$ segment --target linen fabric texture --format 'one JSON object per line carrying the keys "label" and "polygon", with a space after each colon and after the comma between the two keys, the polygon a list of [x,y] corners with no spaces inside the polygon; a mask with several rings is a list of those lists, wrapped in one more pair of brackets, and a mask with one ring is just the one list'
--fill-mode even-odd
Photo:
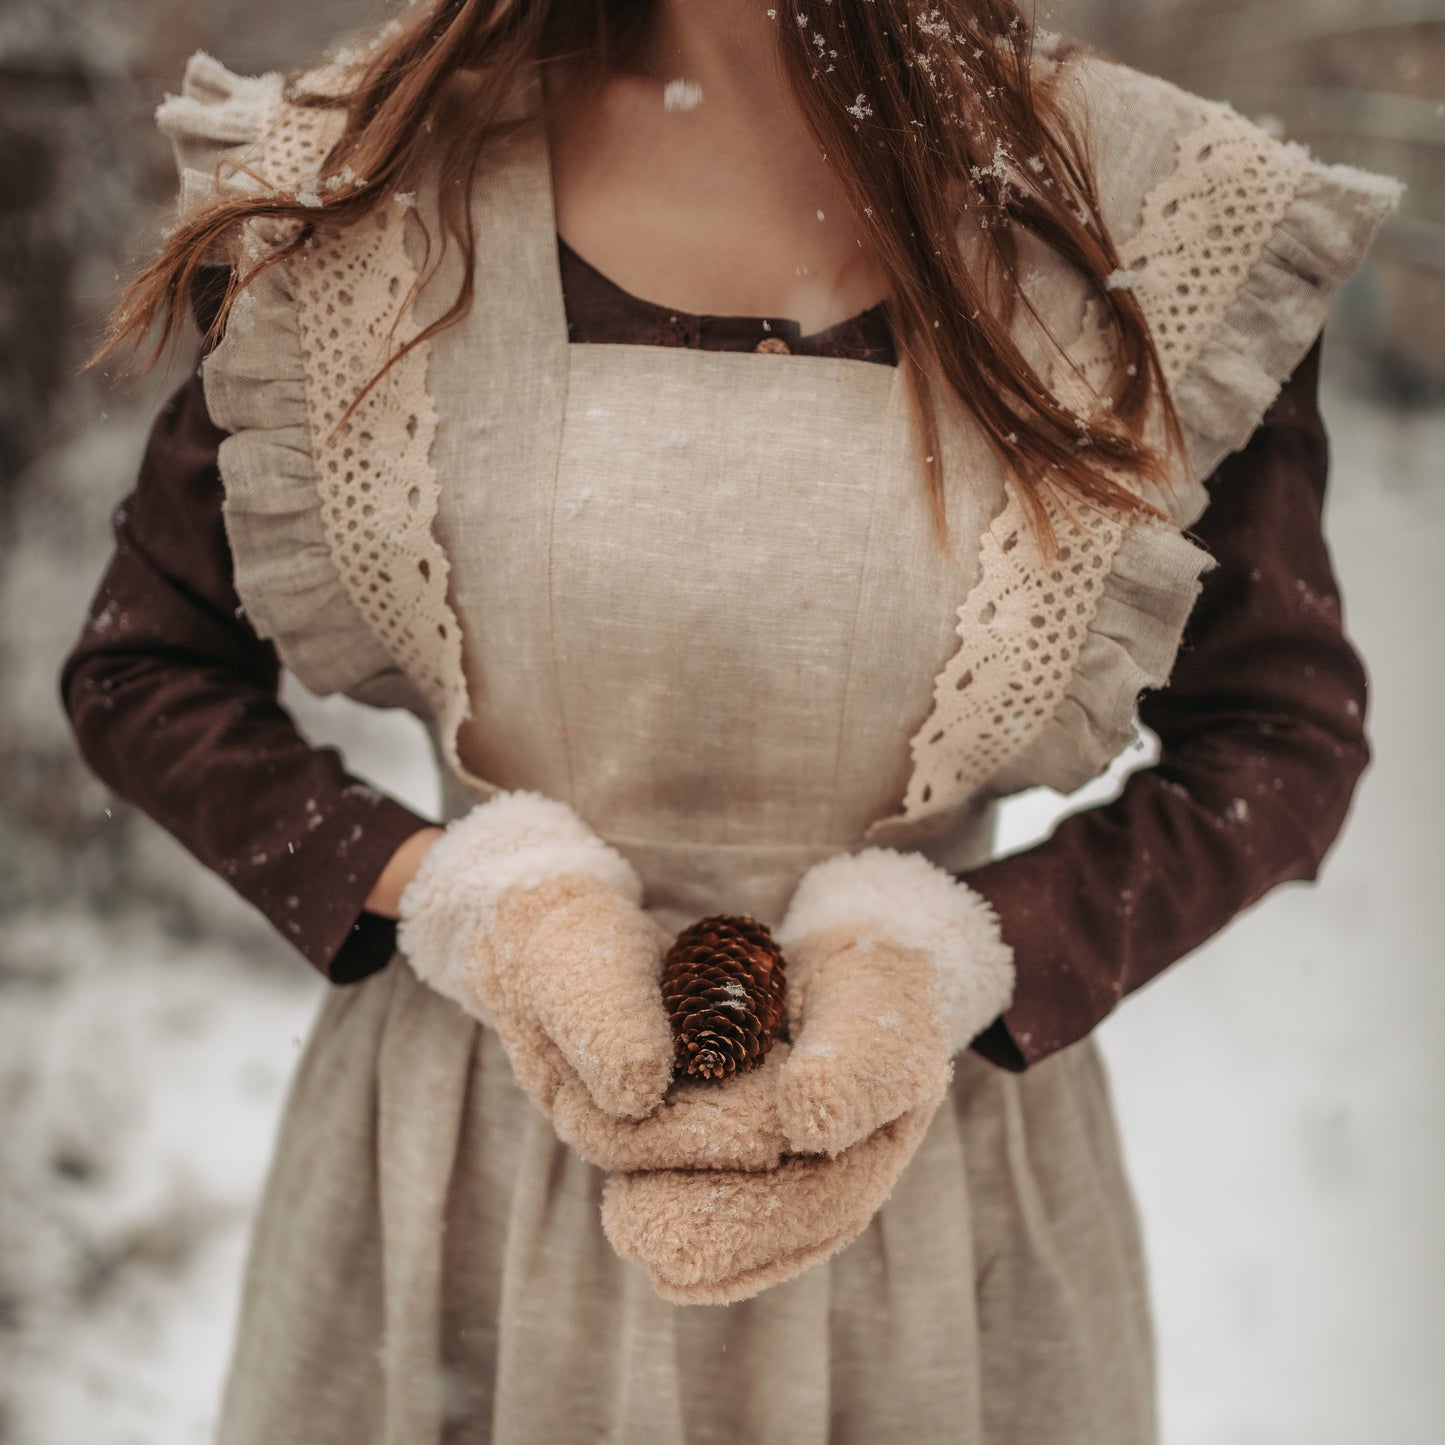
{"label": "linen fabric texture", "polygon": [[[339,440],[323,441],[339,383],[315,341],[333,240],[266,274],[206,365],[238,591],[259,631],[308,686],[414,708],[434,728],[451,817],[498,789],[527,787],[566,801],[638,869],[653,916],[667,929],[724,909],[776,921],[809,866],[878,838],[962,871],[987,858],[987,801],[1032,781],[1070,787],[1095,773],[1128,729],[1139,689],[1164,683],[1208,558],[1169,527],[1114,517],[1066,538],[1085,570],[1080,605],[1057,621],[1084,634],[1052,654],[1062,687],[1040,686],[995,737],[982,724],[1028,645],[1035,601],[1060,584],[1035,566],[1002,477],[960,415],[944,416],[953,546],[935,548],[897,372],[863,362],[567,343],[544,151],[535,124],[498,151],[479,188],[480,302],[466,322],[438,336]],[[494,1036],[402,967],[328,994],[295,1077],[254,1235],[220,1438],[239,1441],[724,1440],[1154,1441],[1152,1344],[1140,1237],[1098,1050],[1088,1037],[1017,1074],[967,1052],[892,1194],[849,1248],[804,1274],[726,1310],[678,1310],[601,1236],[601,1173],[565,1146],[518,1089]],[[1184,197],[1137,271],[1190,271],[1226,197],[1208,171],[1208,127],[1257,156],[1242,199],[1271,201],[1262,241],[1242,248],[1174,341],[1170,375],[1198,458],[1217,460],[1246,442],[1399,193],[1386,179],[1310,161],[1216,106],[1122,67],[1088,60],[1077,66],[1105,199],[1124,246],[1163,187]],[[271,81],[240,82],[203,60],[164,120],[192,177],[292,126],[285,155],[306,150]],[[1085,288],[1039,257],[1027,275],[1050,318],[1076,316],[1081,356],[1094,338]],[[386,284],[405,261],[409,203],[352,260]],[[368,425],[388,440],[364,470],[333,465]],[[1207,497],[1184,475],[1164,497],[1180,522],[1194,521]],[[1173,325],[1143,284],[1140,296],[1160,337]],[[345,322],[360,354],[373,320],[363,309]],[[443,274],[411,318],[419,326],[453,279]],[[1053,375],[1041,337],[1021,338]]]}

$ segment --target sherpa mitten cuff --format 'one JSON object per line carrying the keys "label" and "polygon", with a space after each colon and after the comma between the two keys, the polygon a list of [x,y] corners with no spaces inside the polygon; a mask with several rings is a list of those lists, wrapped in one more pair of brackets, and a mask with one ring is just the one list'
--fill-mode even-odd
{"label": "sherpa mitten cuff", "polygon": [[564,875],[586,875],[610,886],[632,905],[641,907],[644,886],[631,863],[598,836],[568,804],[538,792],[521,790],[498,793],[448,824],[426,853],[417,871],[400,896],[397,944],[427,984],[491,1024],[471,983],[473,948],[493,926],[501,899],[513,889],[526,889]]}
{"label": "sherpa mitten cuff", "polygon": [[784,951],[815,932],[853,927],[896,946],[916,948],[926,955],[937,973],[952,1049],[956,1054],[1010,1005],[1014,986],[1013,950],[1002,938],[997,917],[987,900],[966,884],[919,853],[872,846],[853,853],[841,853],[810,868],[802,878],[774,935]]}

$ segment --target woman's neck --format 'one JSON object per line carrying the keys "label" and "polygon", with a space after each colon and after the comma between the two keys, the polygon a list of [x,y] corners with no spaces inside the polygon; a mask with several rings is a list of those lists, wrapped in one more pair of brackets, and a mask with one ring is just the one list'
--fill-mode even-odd
{"label": "woman's neck", "polygon": [[692,314],[787,316],[811,335],[876,304],[887,285],[879,268],[872,264],[850,206],[799,113],[775,56],[776,35],[766,0],[658,0],[647,27],[597,91],[575,94],[547,108],[557,228],[578,254],[632,295]]}
{"label": "woman's neck", "polygon": [[699,87],[716,109],[734,110],[764,119],[788,107],[788,100],[774,61],[774,32],[777,10],[764,0],[656,0],[632,60],[638,68],[663,81],[688,81]]}

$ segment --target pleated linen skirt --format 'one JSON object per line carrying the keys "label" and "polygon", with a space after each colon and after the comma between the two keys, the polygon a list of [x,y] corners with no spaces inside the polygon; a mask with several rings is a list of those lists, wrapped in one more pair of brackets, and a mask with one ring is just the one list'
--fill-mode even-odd
{"label": "pleated linen skirt", "polygon": [[225,1445],[560,1445],[611,1439],[648,1445],[916,1441],[976,1445],[1149,1445],[1157,1439],[1153,1340],[1139,1227],[1098,1047],[1089,1037],[1018,1075],[966,1052],[958,1057],[953,1088],[891,1199],[844,1252],[791,1281],[735,1306],[673,1306],[654,1295],[642,1269],[615,1256],[599,1225],[603,1173],[563,1144],[516,1084],[498,1038],[420,982],[400,953],[381,973],[326,995],[293,1080],[254,1230],[218,1439]]}

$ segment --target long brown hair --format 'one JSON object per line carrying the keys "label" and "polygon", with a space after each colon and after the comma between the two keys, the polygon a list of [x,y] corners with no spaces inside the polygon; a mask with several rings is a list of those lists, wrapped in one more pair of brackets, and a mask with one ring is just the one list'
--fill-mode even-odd
{"label": "long brown hair", "polygon": [[[1184,455],[1181,430],[1143,313],[1130,289],[1103,284],[1121,263],[1101,213],[1090,158],[1051,81],[1033,63],[1034,34],[1012,0],[941,0],[925,11],[912,0],[829,0],[775,16],[777,62],[799,112],[846,194],[889,282],[888,310],[920,427],[931,504],[939,533],[947,537],[933,379],[953,389],[1022,490],[1041,536],[1053,546],[1044,494],[1137,511],[1154,511],[1117,473],[1164,480],[1170,452]],[[468,201],[486,142],[510,127],[499,115],[505,99],[533,66],[561,68],[563,85],[594,85],[633,50],[648,20],[653,0],[430,0],[383,27],[363,48],[339,94],[296,91],[297,104],[345,108],[345,125],[326,165],[328,184],[320,188],[322,224],[344,227],[383,205],[430,158],[439,166],[443,244],[461,247],[465,276],[452,306],[408,345],[416,345],[464,314],[474,296],[474,238]],[[183,220],[125,290],[94,361],[139,342],[160,322],[152,362],[181,331],[187,298],[206,260],[242,222],[264,217],[297,223],[290,238],[244,275],[235,272],[209,338],[218,335],[237,295],[250,280],[303,245],[318,222],[317,196],[274,191],[227,199]],[[1094,283],[1118,342],[1104,408],[1086,417],[1063,405],[1028,362],[1010,333],[1015,306],[1029,300],[1014,283],[1018,251],[1014,225],[1029,231]],[[972,210],[983,242],[984,274],[966,260],[958,231],[962,206]],[[1165,455],[1145,439],[1147,418],[1156,401],[1164,421]],[[1052,52],[1056,62],[1082,47],[1070,41]]]}

